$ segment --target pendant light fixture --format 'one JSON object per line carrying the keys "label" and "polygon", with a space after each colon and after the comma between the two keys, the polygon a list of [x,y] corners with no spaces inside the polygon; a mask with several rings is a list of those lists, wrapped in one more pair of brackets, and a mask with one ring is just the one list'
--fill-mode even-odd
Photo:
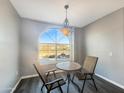
{"label": "pendant light fixture", "polygon": [[67,16],[68,11],[67,11],[69,7],[69,5],[65,5],[64,7],[66,11],[66,14],[63,27],[61,30],[61,31],[65,36],[69,36],[70,32],[69,23]]}

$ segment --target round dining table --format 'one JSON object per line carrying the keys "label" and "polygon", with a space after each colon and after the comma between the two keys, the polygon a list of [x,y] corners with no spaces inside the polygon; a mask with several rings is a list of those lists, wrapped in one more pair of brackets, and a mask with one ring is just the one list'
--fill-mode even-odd
{"label": "round dining table", "polygon": [[72,74],[70,73],[81,69],[81,65],[75,62],[60,62],[62,63],[57,63],[56,66],[57,68],[66,72],[67,72],[67,79],[68,83],[67,88],[67,93],[69,93],[69,85],[71,81],[78,89],[80,92],[80,89],[78,85],[72,81],[71,76],[70,74]]}

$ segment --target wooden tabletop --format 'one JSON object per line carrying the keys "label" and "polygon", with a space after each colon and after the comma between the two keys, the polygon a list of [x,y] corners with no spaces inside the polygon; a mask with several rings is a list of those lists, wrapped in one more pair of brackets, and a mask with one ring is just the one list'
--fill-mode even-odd
{"label": "wooden tabletop", "polygon": [[65,71],[75,71],[80,69],[81,67],[81,65],[75,62],[60,62],[62,63],[57,63],[56,66],[57,68]]}

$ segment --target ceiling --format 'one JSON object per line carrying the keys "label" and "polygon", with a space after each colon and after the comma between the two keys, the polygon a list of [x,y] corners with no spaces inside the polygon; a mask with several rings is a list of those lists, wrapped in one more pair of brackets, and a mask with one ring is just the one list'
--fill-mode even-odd
{"label": "ceiling", "polygon": [[64,21],[65,17],[65,13],[64,6],[65,4],[69,4],[70,8],[68,10],[68,18],[71,26],[81,27],[85,26],[90,23],[91,23],[100,18],[114,11],[123,7],[124,7],[124,0],[10,0],[12,4],[15,8],[21,17],[22,17],[35,20],[57,24],[62,24]]}

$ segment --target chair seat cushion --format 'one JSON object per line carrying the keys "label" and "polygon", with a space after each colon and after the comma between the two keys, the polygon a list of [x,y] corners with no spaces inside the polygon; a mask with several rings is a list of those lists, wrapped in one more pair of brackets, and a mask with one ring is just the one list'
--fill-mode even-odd
{"label": "chair seat cushion", "polygon": [[76,73],[77,78],[80,80],[84,80],[85,78],[84,74],[82,73]]}

